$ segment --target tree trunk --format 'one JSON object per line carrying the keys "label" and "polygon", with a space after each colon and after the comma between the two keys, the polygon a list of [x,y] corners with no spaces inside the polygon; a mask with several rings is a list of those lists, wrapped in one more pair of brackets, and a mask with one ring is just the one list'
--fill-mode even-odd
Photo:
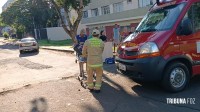
{"label": "tree trunk", "polygon": [[61,19],[61,24],[66,33],[70,36],[74,43],[77,43],[77,41],[75,37],[76,37],[79,24],[80,24],[83,14],[83,0],[80,0],[80,8],[76,9],[75,11],[77,12],[78,16],[76,19],[76,20],[73,25],[71,21],[70,22],[69,12],[68,8],[65,7],[64,9],[66,14],[66,18],[69,26],[66,25],[63,19],[60,11],[60,7],[58,6],[54,0],[50,0],[53,5],[54,5],[56,10],[58,14],[60,19]]}

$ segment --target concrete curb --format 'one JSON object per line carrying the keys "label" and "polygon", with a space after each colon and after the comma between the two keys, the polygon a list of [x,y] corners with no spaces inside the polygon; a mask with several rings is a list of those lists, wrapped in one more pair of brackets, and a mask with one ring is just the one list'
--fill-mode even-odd
{"label": "concrete curb", "polygon": [[[61,52],[74,53],[74,51],[73,50],[61,49],[52,48],[44,47],[40,47],[40,49],[49,50]],[[9,44],[14,46],[18,46],[19,45],[15,42],[12,42],[0,41],[1,42],[5,44]]]}
{"label": "concrete curb", "polygon": [[44,47],[40,47],[40,49],[49,50],[54,51],[65,52],[70,53],[74,53],[74,51],[73,50],[61,49],[48,48]]}

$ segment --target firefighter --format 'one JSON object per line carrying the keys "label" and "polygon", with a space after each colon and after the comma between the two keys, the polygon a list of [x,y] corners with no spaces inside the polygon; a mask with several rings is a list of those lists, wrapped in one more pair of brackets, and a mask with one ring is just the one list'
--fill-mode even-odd
{"label": "firefighter", "polygon": [[[91,92],[92,91],[94,90],[97,94],[98,92],[99,94],[102,83],[103,68],[103,64],[102,55],[104,48],[104,44],[102,40],[100,38],[99,40],[100,33],[96,28],[92,33],[92,38],[86,41],[83,47],[83,51],[82,54],[83,57],[87,57],[87,76],[88,74],[87,82],[88,88]],[[94,77],[93,79],[94,74],[96,74],[96,80],[97,81],[93,82]]]}

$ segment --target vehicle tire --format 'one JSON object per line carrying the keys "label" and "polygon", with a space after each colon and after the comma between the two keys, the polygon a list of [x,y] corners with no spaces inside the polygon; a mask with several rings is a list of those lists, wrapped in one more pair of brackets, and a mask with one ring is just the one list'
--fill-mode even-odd
{"label": "vehicle tire", "polygon": [[22,50],[20,50],[20,54],[23,54],[25,52]]}
{"label": "vehicle tire", "polygon": [[162,82],[163,87],[167,90],[171,92],[178,92],[184,90],[188,84],[190,80],[190,73],[187,66],[184,64],[180,62],[175,62],[170,64],[166,67],[166,68],[164,72],[164,76]]}
{"label": "vehicle tire", "polygon": [[35,50],[35,51],[39,53],[39,48]]}

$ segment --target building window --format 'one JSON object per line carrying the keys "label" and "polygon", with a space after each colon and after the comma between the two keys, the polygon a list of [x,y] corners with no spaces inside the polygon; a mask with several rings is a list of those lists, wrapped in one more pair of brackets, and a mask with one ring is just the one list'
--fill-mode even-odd
{"label": "building window", "polygon": [[83,18],[88,18],[88,11],[83,11]]}
{"label": "building window", "polygon": [[151,5],[153,5],[153,0],[137,0],[139,1],[138,4],[139,2],[139,7],[145,7]]}
{"label": "building window", "polygon": [[128,5],[129,4],[132,3],[132,0],[127,0]]}
{"label": "building window", "polygon": [[110,14],[110,9],[109,5],[107,6],[105,6],[101,7],[102,15],[109,14]]}
{"label": "building window", "polygon": [[116,12],[122,12],[123,10],[123,2],[121,2],[113,4],[113,11]]}
{"label": "building window", "polygon": [[91,12],[92,17],[98,16],[99,15],[98,8],[94,8],[96,9],[92,9]]}

